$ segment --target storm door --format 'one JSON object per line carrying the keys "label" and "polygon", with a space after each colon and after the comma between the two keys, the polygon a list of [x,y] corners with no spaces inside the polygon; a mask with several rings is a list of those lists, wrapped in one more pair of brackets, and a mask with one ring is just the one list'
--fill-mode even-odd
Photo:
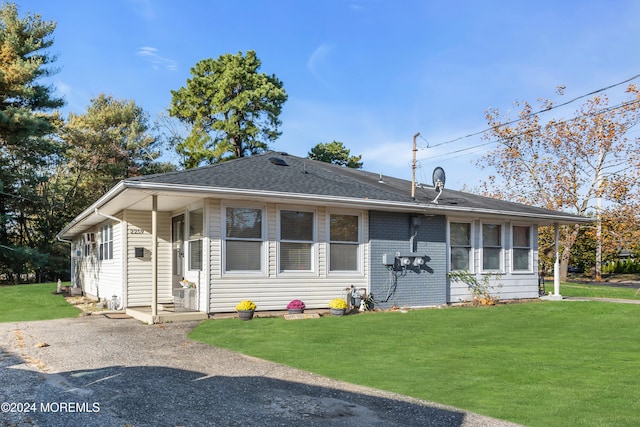
{"label": "storm door", "polygon": [[172,280],[173,288],[181,288],[179,281],[184,278],[184,250],[185,216],[183,214],[172,218],[172,267],[173,275]]}

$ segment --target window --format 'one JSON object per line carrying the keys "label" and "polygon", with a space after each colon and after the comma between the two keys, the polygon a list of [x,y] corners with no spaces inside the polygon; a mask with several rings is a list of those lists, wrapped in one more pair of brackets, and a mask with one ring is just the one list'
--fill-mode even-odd
{"label": "window", "polygon": [[83,239],[83,244],[82,242],[83,247],[83,251],[84,257],[89,257],[91,254],[91,243],[88,242],[84,236]]}
{"label": "window", "polygon": [[450,271],[471,270],[471,223],[462,223],[450,222]]}
{"label": "window", "polygon": [[172,218],[172,262],[173,266],[172,268],[174,276],[184,276],[184,243],[185,227],[184,229],[185,218],[184,214],[182,214]]}
{"label": "window", "polygon": [[312,262],[314,231],[314,212],[305,212],[280,210],[280,271],[312,271]]}
{"label": "window", "polygon": [[483,270],[501,270],[502,238],[502,226],[498,224],[482,224],[482,236],[483,262],[482,266]]}
{"label": "window", "polygon": [[225,213],[225,243],[226,247],[225,254],[225,271],[262,271],[263,255],[262,257],[263,239],[263,213],[262,209],[256,208],[243,208],[227,207]]}
{"label": "window", "polygon": [[527,226],[513,226],[512,230],[513,240],[513,271],[531,271],[531,227]]}
{"label": "window", "polygon": [[359,217],[355,215],[330,214],[330,228],[329,232],[330,244],[330,252],[329,267],[330,271],[358,271],[359,235]]}
{"label": "window", "polygon": [[108,224],[100,228],[99,259],[102,260],[108,260],[113,259],[113,231],[112,224]]}
{"label": "window", "polygon": [[203,208],[197,209],[189,212],[189,233],[188,237],[189,243],[189,270],[202,270],[203,246]]}

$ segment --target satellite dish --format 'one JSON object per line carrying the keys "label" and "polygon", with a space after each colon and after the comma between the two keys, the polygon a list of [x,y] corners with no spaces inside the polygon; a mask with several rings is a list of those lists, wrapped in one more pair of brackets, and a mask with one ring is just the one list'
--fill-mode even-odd
{"label": "satellite dish", "polygon": [[446,177],[444,169],[440,167],[436,167],[433,172],[432,176],[433,182],[433,186],[437,193],[437,195],[431,203],[438,204],[438,199],[442,193],[446,181]]}

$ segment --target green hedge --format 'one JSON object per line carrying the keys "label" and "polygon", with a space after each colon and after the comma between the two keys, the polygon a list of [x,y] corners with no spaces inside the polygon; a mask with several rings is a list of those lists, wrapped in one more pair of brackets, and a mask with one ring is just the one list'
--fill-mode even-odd
{"label": "green hedge", "polygon": [[633,259],[629,259],[625,260],[621,260],[609,262],[602,267],[602,272],[606,274],[633,274],[640,273],[640,261]]}

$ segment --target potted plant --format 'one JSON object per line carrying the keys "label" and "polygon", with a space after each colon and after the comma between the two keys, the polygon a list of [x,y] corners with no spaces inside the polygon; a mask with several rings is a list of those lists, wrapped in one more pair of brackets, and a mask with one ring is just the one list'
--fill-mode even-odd
{"label": "potted plant", "polygon": [[256,304],[249,300],[244,300],[237,304],[236,309],[241,320],[252,320],[253,316],[256,309]]}
{"label": "potted plant", "polygon": [[298,299],[293,299],[295,300],[290,301],[286,308],[287,308],[289,314],[303,313],[305,308],[305,303],[302,301]]}
{"label": "potted plant", "polygon": [[346,301],[342,298],[335,298],[329,302],[329,306],[331,311],[331,314],[335,316],[340,316],[344,315],[345,311],[346,311],[347,305]]}

